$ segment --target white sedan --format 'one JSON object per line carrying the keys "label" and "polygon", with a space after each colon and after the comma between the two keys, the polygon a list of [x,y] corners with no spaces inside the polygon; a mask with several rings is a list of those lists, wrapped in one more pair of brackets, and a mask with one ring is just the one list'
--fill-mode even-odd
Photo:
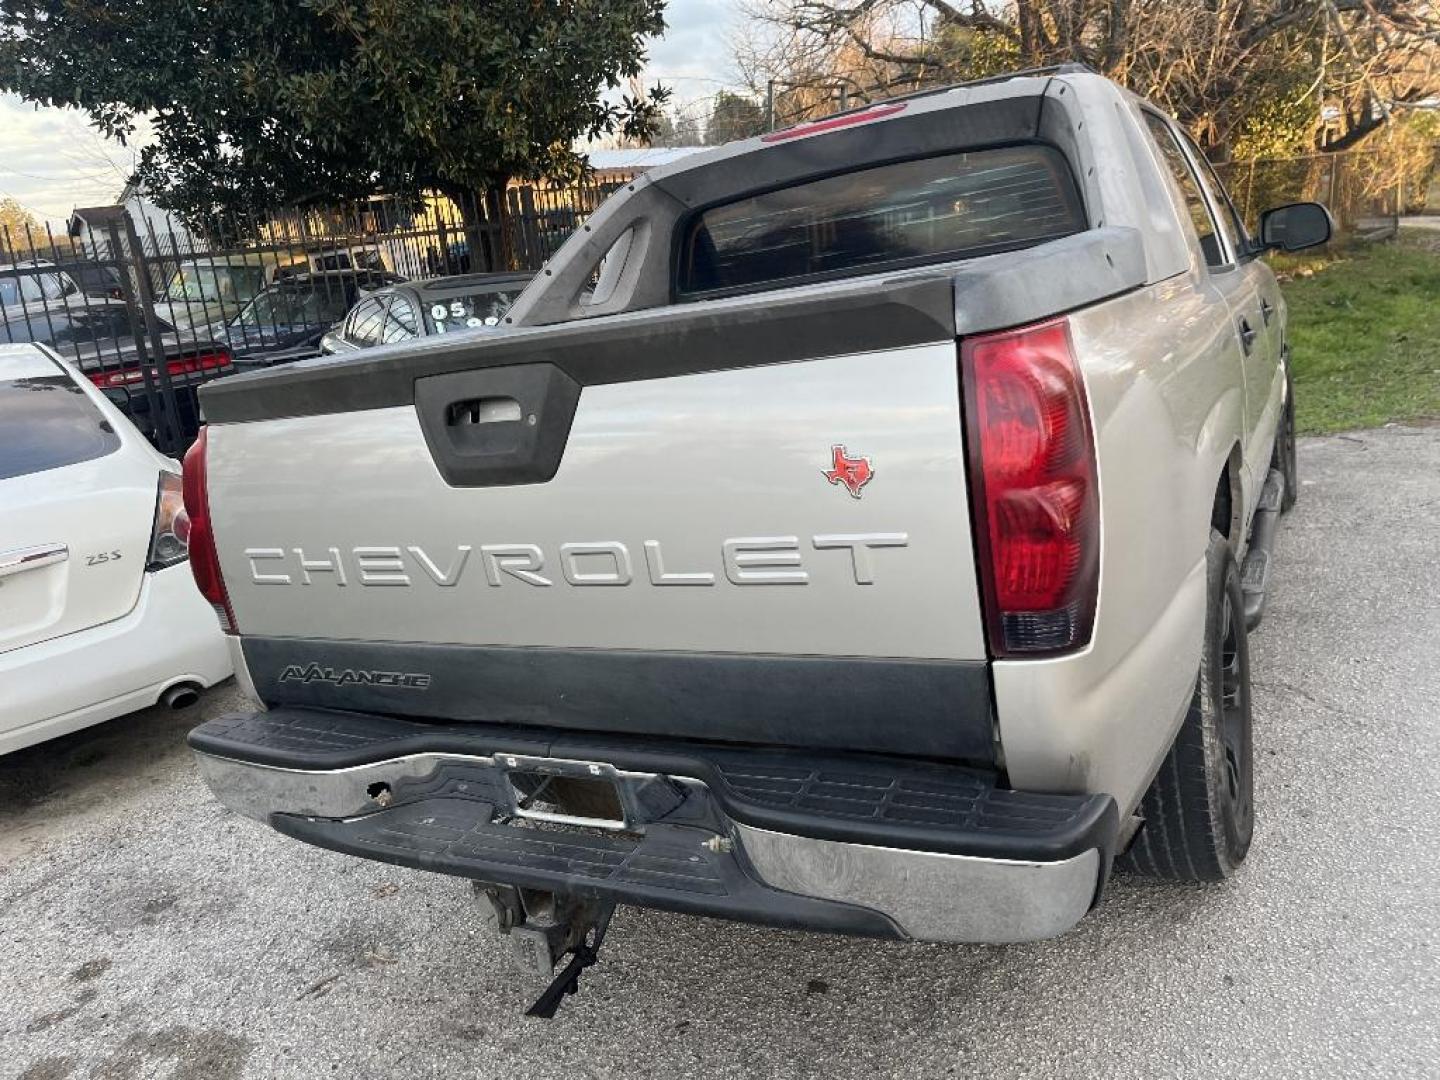
{"label": "white sedan", "polygon": [[188,519],[183,514],[180,466],[157,452],[87,378],[42,345],[0,345],[0,755],[158,703],[181,705],[233,672],[229,651],[213,610],[198,592],[187,564]]}

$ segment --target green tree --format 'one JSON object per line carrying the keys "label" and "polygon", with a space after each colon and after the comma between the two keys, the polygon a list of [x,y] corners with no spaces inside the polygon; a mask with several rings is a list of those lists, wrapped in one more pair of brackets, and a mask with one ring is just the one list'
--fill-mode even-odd
{"label": "green tree", "polygon": [[149,114],[157,140],[140,155],[139,178],[157,200],[197,222],[216,212],[323,203],[381,192],[409,196],[431,189],[455,196],[484,190],[497,204],[509,178],[576,177],[585,161],[571,148],[577,138],[618,134],[638,139],[647,136],[669,91],[609,96],[644,68],[646,37],[662,33],[664,0],[214,0],[164,0],[118,5],[65,0],[0,5],[0,88],[42,103],[80,107],[105,134],[124,139],[139,115]]}
{"label": "green tree", "polygon": [[649,138],[649,145],[657,147],[667,147],[676,145],[676,122],[669,114],[662,113],[657,119]]}
{"label": "green tree", "polygon": [[707,145],[715,145],[756,135],[764,131],[765,123],[764,112],[760,105],[748,98],[726,91],[721,91],[716,97],[705,135]]}
{"label": "green tree", "polygon": [[672,114],[667,113],[661,116],[657,126],[649,141],[649,145],[657,147],[690,147],[704,145],[698,122],[692,115],[676,113]]}
{"label": "green tree", "polygon": [[704,145],[704,140],[699,121],[692,115],[687,114],[679,117],[675,123],[675,146],[692,147]]}

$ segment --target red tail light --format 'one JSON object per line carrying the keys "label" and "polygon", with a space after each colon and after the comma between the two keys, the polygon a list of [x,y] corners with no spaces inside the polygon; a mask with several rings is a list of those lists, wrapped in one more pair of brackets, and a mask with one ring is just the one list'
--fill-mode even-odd
{"label": "red tail light", "polygon": [[113,371],[99,371],[87,373],[90,380],[98,387],[102,388],[127,386],[133,384],[143,382],[143,375],[141,369],[137,367]]}
{"label": "red tail light", "polygon": [[961,363],[969,437],[971,489],[991,651],[995,656],[1032,655],[1080,648],[1089,642],[1093,628],[1099,569],[1098,479],[1087,402],[1065,319],[961,340]]}
{"label": "red tail light", "polygon": [[209,514],[206,457],[208,428],[201,427],[197,438],[185,455],[183,466],[183,503],[188,522],[188,541],[190,566],[199,590],[215,609],[223,631],[229,634],[238,634],[238,627],[222,577]]}
{"label": "red tail light", "polygon": [[228,350],[218,349],[217,350],[171,360],[167,364],[167,370],[172,376],[189,374],[231,366],[232,358]]}
{"label": "red tail light", "polygon": [[[168,375],[175,377],[232,366],[232,358],[228,350],[220,350],[169,360],[166,365]],[[145,377],[139,366],[108,372],[90,372],[89,376],[92,382],[100,388],[119,387],[142,383]]]}

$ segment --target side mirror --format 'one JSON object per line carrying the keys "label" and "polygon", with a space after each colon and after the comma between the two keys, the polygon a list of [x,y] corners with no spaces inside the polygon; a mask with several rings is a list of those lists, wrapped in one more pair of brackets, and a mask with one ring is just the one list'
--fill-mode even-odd
{"label": "side mirror", "polygon": [[1281,206],[1265,211],[1260,219],[1260,239],[1264,249],[1293,252],[1321,245],[1329,241],[1333,233],[1333,219],[1324,205],[1317,202],[1301,202]]}
{"label": "side mirror", "polygon": [[101,392],[109,401],[123,412],[129,413],[131,405],[131,394],[128,388],[118,386],[102,387]]}

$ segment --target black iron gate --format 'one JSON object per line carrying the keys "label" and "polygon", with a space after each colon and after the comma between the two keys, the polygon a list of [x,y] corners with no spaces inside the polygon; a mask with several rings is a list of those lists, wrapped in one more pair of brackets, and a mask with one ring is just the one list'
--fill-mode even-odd
{"label": "black iron gate", "polygon": [[42,237],[30,231],[20,238],[7,231],[0,238],[0,342],[43,344],[58,353],[117,402],[149,439],[165,453],[180,454],[193,438],[197,420],[193,386],[187,395],[183,369],[200,367],[199,342],[182,347],[156,317],[153,292],[144,251],[129,215],[119,206],[88,211],[93,228],[103,242],[80,246],[47,230]]}
{"label": "black iron gate", "polygon": [[198,385],[239,371],[319,354],[321,339],[363,292],[405,279],[539,269],[569,234],[628,176],[574,186],[511,188],[502,202],[437,196],[405,201],[381,197],[338,208],[304,208],[256,216],[230,215],[192,229],[145,201],[75,211],[67,231],[0,229],[0,342],[38,342],[61,354],[117,403],[158,448],[174,457],[184,453],[201,424]]}

